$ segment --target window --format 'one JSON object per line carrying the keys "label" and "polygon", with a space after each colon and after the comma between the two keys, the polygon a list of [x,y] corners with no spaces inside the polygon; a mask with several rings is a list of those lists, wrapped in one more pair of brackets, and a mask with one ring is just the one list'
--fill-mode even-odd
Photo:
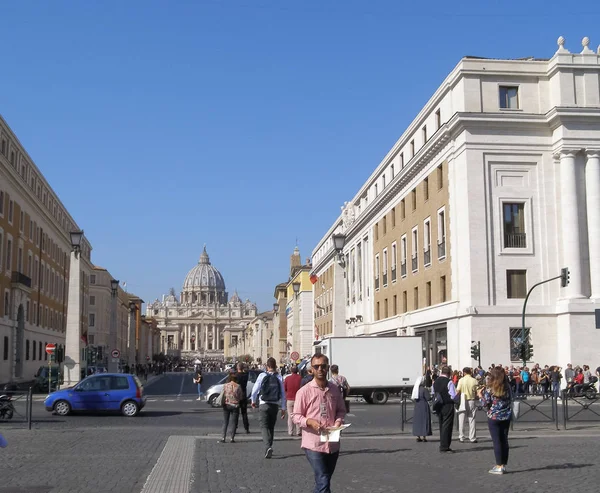
{"label": "window", "polygon": [[445,209],[440,209],[437,214],[438,242],[438,259],[442,259],[446,257],[446,244],[445,240],[446,235],[445,218]]}
{"label": "window", "polygon": [[91,295],[89,299],[90,300],[89,302],[90,306],[95,306],[96,303],[95,296]]}
{"label": "window", "polygon": [[440,302],[442,302],[442,303],[447,301],[446,292],[446,277],[441,275],[440,280]]}
{"label": "window", "polygon": [[8,219],[8,221],[11,225],[13,221],[14,204],[15,203],[11,200],[9,200]]}
{"label": "window", "polygon": [[384,318],[388,318],[388,300],[386,297],[384,300]]}
{"label": "window", "polygon": [[428,218],[424,223],[424,265],[426,266],[431,264],[431,230],[430,219]]}
{"label": "window", "polygon": [[382,189],[385,189],[386,185],[386,177],[385,172],[382,176]]}
{"label": "window", "polygon": [[397,254],[397,247],[396,243],[393,243],[391,247],[391,281],[394,282],[396,281],[396,276]]}
{"label": "window", "polygon": [[24,230],[24,213],[21,209],[19,217],[19,229],[22,233]]}
{"label": "window", "polygon": [[404,277],[406,276],[406,272],[407,252],[407,238],[405,234],[401,239],[401,276]]}
{"label": "window", "polygon": [[10,308],[9,295],[8,291],[5,292],[4,301],[4,314],[2,314],[6,317],[9,317],[10,315]]}
{"label": "window", "polygon": [[1,145],[1,150],[2,154],[6,156],[7,149],[6,140],[3,139]]}
{"label": "window", "polygon": [[422,129],[422,136],[424,145],[426,143],[428,139],[427,132],[427,128],[425,125]]}
{"label": "window", "polygon": [[405,314],[408,310],[407,299],[407,291],[403,291],[403,311]]}
{"label": "window", "polygon": [[375,223],[374,228],[374,238],[376,242],[379,238],[379,230],[378,232],[379,227],[378,223]]}
{"label": "window", "polygon": [[26,343],[26,360],[29,360],[30,358],[30,342],[27,338]]}
{"label": "window", "polygon": [[96,275],[92,274],[91,276],[90,274],[90,284],[91,284],[95,285],[96,283]]}
{"label": "window", "polygon": [[394,295],[393,298],[393,314],[394,316],[397,315],[397,295]]}
{"label": "window", "polygon": [[510,328],[510,351],[511,361],[521,361],[521,347],[523,343],[527,344],[527,345],[531,344],[530,328],[525,327],[525,336],[523,339],[523,333],[522,328]]}
{"label": "window", "polygon": [[430,281],[426,283],[426,306],[431,306],[432,302],[431,293],[431,283]]}
{"label": "window", "polygon": [[3,216],[4,214],[4,192],[2,191],[0,191],[0,216]]}
{"label": "window", "polygon": [[499,105],[501,109],[519,109],[518,86],[499,86],[499,99],[500,97]]}
{"label": "window", "polygon": [[402,152],[400,155],[400,165],[401,169],[403,169],[405,165],[404,160],[404,156]]}
{"label": "window", "polygon": [[393,179],[395,175],[394,163],[393,165],[393,162],[390,166],[391,181],[392,179],[393,181]]}
{"label": "window", "polygon": [[437,180],[438,190],[442,189],[444,185],[443,166],[443,164],[442,164],[437,167]]}
{"label": "window", "polygon": [[411,193],[412,203],[412,210],[415,211],[417,206],[417,193],[416,188],[414,188]]}
{"label": "window", "polygon": [[415,310],[419,308],[419,302],[418,291],[418,287],[415,287],[413,290],[413,306]]}
{"label": "window", "polygon": [[418,228],[414,228],[412,231],[412,271],[415,272],[418,270]]}
{"label": "window", "polygon": [[90,313],[89,316],[89,327],[95,327],[95,315],[94,313]]}
{"label": "window", "polygon": [[8,360],[9,352],[9,338],[8,336],[4,336],[3,341],[3,358],[5,361]]}
{"label": "window", "polygon": [[10,271],[11,269],[12,271],[12,242],[9,238],[7,241],[6,252],[6,260],[5,269]]}
{"label": "window", "polygon": [[396,225],[396,210],[397,209],[393,208],[391,210],[390,216],[391,214],[391,221],[392,227],[393,229]]}
{"label": "window", "polygon": [[374,185],[374,192],[376,198],[378,195],[378,185],[376,182]]}
{"label": "window", "polygon": [[524,212],[525,203],[503,203],[504,244],[504,248],[526,248],[526,238]]}
{"label": "window", "polygon": [[441,112],[439,108],[435,113],[436,130],[440,128],[441,126]]}
{"label": "window", "polygon": [[36,360],[36,355],[37,345],[35,340],[33,340],[32,356],[32,360]]}
{"label": "window", "polygon": [[428,178],[425,178],[423,182],[424,201],[425,200],[426,202],[429,198],[429,182]]}
{"label": "window", "polygon": [[383,287],[386,287],[388,283],[387,275],[388,271],[388,253],[387,249],[384,249],[383,252],[383,269],[382,267],[383,273]]}
{"label": "window", "polygon": [[111,378],[111,390],[128,390],[129,388],[129,382],[128,377],[114,376],[112,377]]}
{"label": "window", "polygon": [[382,219],[382,234],[384,237],[387,233],[387,218],[385,215]]}
{"label": "window", "polygon": [[375,289],[378,290],[379,288],[380,268],[380,264],[379,255],[378,253],[375,257]]}
{"label": "window", "polygon": [[378,302],[377,301],[376,306],[375,320],[379,320],[380,318],[380,302]]}
{"label": "window", "polygon": [[410,143],[411,158],[414,157],[415,153],[415,144],[414,140],[411,140]]}
{"label": "window", "polygon": [[401,212],[401,219],[404,220],[406,216],[406,210],[405,203],[405,199],[402,199],[401,202],[400,206]]}
{"label": "window", "polygon": [[41,362],[42,358],[42,343],[43,342],[39,341],[38,346],[38,358]]}
{"label": "window", "polygon": [[512,299],[516,298],[520,299],[524,299],[527,293],[526,274],[526,270],[506,270],[507,286],[507,298]]}

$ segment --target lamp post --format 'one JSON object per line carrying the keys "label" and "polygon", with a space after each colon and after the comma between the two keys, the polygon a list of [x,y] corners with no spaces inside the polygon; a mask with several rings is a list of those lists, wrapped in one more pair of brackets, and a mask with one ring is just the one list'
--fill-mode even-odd
{"label": "lamp post", "polygon": [[[281,337],[281,319],[278,312],[279,310],[279,304],[274,302],[273,307],[273,330],[277,329],[277,335],[278,349],[281,361],[283,361],[283,356],[286,352],[282,352]],[[273,348],[273,356],[275,356],[275,352]],[[276,321],[276,316],[277,318],[277,324]]]}
{"label": "lamp post", "polygon": [[109,350],[111,354],[109,358],[108,369],[109,373],[117,373],[119,370],[119,358],[113,357],[112,352],[117,349],[117,305],[119,281],[114,279],[110,280],[111,288],[111,318],[109,338]]}
{"label": "lamp post", "polygon": [[293,310],[292,342],[292,348],[293,350],[302,354],[301,348],[299,347],[300,335],[300,321],[298,299],[299,294],[301,285],[300,282],[293,282],[292,285],[294,295]]}
{"label": "lamp post", "polygon": [[64,369],[64,384],[66,388],[74,385],[80,381],[81,377],[81,292],[80,280],[81,278],[80,265],[80,261],[81,243],[83,235],[83,231],[74,231],[69,233],[72,247],[70,258],[69,279],[69,285],[67,309],[67,318],[65,340]]}
{"label": "lamp post", "polygon": [[[133,301],[129,301],[129,315],[128,338],[128,353],[127,358],[129,366],[135,365],[136,361],[136,316],[137,304]],[[117,290],[118,288],[118,282],[117,284]]]}
{"label": "lamp post", "polygon": [[332,325],[333,325],[332,336],[342,336],[347,335],[345,322],[346,318],[346,292],[345,285],[348,280],[345,277],[345,258],[343,252],[344,247],[346,242],[346,238],[344,234],[334,234],[332,237],[337,258],[337,261],[334,265],[334,275],[333,284],[334,282]]}

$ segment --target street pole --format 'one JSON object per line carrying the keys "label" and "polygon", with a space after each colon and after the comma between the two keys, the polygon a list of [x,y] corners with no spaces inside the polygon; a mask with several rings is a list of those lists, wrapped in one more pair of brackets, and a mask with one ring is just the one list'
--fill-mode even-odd
{"label": "street pole", "polygon": [[79,250],[74,248],[70,256],[69,279],[69,285],[67,309],[67,316],[65,340],[64,371],[64,386],[69,387],[73,386],[79,382],[81,378],[80,372],[81,364],[80,365],[81,351],[80,347],[81,341],[81,312],[80,259]]}
{"label": "street pole", "polygon": [[477,342],[478,350],[478,366],[481,367],[481,342],[479,341]]}
{"label": "street pole", "polygon": [[532,292],[536,287],[554,280],[561,279],[563,275],[560,275],[537,283],[532,286],[529,290],[524,301],[522,313],[522,322],[521,345],[523,353],[523,367],[525,367],[527,363],[526,353],[525,346],[525,332],[526,334],[525,326],[525,322],[526,308],[528,300]]}
{"label": "street pole", "polygon": [[111,318],[109,338],[109,353],[108,372],[111,373],[118,373],[118,368],[119,358],[113,358],[112,353],[117,347],[117,312],[118,290],[118,285],[119,281],[115,280],[111,280]]}

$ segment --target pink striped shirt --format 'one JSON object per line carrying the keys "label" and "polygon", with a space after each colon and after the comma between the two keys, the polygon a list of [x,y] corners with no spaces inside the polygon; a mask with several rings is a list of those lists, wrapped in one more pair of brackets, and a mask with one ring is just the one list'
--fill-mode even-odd
{"label": "pink striped shirt", "polygon": [[[293,422],[302,428],[302,438],[301,447],[307,449],[319,452],[330,453],[338,451],[340,447],[340,442],[321,442],[319,433],[307,426],[307,419],[313,419],[317,421],[324,427],[332,427],[338,419],[342,424],[346,413],[342,394],[334,383],[328,382],[325,388],[321,389],[314,379],[297,391],[292,416]],[[326,416],[322,415],[323,403]]]}

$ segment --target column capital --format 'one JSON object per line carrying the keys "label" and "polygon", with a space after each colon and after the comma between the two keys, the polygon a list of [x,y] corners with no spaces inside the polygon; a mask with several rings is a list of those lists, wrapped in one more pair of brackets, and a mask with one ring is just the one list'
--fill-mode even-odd
{"label": "column capital", "polygon": [[600,158],[600,149],[585,149],[585,153],[588,159],[589,158]]}
{"label": "column capital", "polygon": [[564,157],[574,157],[584,149],[576,148],[563,148],[554,152],[553,156],[555,160],[559,160]]}

